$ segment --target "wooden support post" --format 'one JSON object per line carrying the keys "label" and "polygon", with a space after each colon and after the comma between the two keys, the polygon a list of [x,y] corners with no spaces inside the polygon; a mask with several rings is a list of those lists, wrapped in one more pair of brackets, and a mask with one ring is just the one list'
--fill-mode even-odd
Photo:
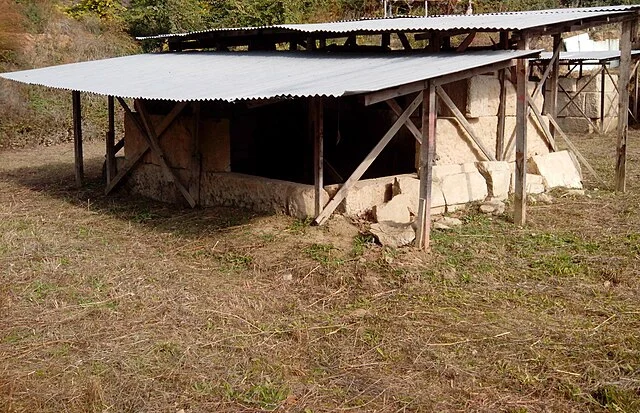
{"label": "wooden support post", "polygon": [[412,47],[409,40],[404,32],[397,32],[396,34],[399,39],[405,50],[412,50]]}
{"label": "wooden support post", "polygon": [[116,152],[115,143],[115,111],[114,96],[108,96],[108,130],[106,134],[106,157],[105,161],[106,171],[106,185],[109,185],[116,174],[116,163],[115,156]]}
{"label": "wooden support post", "polygon": [[600,133],[603,134],[605,133],[605,100],[606,94],[605,90],[606,86],[606,79],[604,71],[606,70],[606,63],[603,63],[602,66],[601,82],[600,89]]}
{"label": "wooden support post", "polygon": [[391,34],[389,33],[383,33],[381,36],[381,47],[386,49],[390,48],[391,38]]}
{"label": "wooden support post", "polygon": [[[552,65],[549,90],[550,94],[548,98],[548,114],[555,118],[557,115],[558,87],[559,79],[560,61],[559,56],[555,57],[556,51],[558,56],[562,45],[562,37],[560,33],[553,36],[553,49],[555,58],[548,64]],[[551,136],[555,137],[556,133],[555,129],[552,125],[550,129]]]}
{"label": "wooden support post", "polygon": [[416,239],[418,248],[428,251],[430,247],[431,217],[432,185],[433,177],[432,170],[435,153],[437,114],[436,88],[431,82],[428,89],[423,92],[422,115],[422,143],[420,153],[420,189]]}
{"label": "wooden support post", "polygon": [[396,121],[383,137],[351,175],[317,217],[314,222],[319,225],[323,224],[331,215],[344,199],[351,188],[362,176],[388,144],[397,133],[402,126],[410,117],[420,105],[423,99],[423,93],[419,93],[418,95],[400,117]]}
{"label": "wooden support post", "polygon": [[632,31],[635,29],[635,21],[626,21],[622,23],[622,31],[620,41],[620,59],[618,93],[619,97],[618,126],[617,151],[617,158],[615,176],[615,187],[616,191],[624,192],[626,189],[626,167],[627,149],[629,98],[629,92],[628,88],[630,76]]}
{"label": "wooden support post", "polygon": [[319,216],[324,206],[322,199],[322,193],[324,186],[324,150],[323,146],[324,136],[324,122],[323,99],[319,98],[311,98],[309,104],[309,112],[310,130],[312,134],[314,153],[314,173],[315,199],[315,219]]}
{"label": "wooden support post", "polygon": [[77,187],[82,187],[84,179],[83,151],[82,130],[82,121],[81,98],[79,91],[73,91],[72,94],[73,120],[74,142],[75,168],[75,179]]}
{"label": "wooden support post", "polygon": [[[514,223],[523,226],[526,222],[526,177],[527,147],[528,103],[529,97],[527,87],[528,80],[527,77],[529,64],[527,59],[518,59],[516,66],[517,78],[517,95],[516,118],[516,165],[515,190]],[[525,50],[529,49],[529,39],[524,37],[519,41],[518,50]]]}
{"label": "wooden support post", "polygon": [[201,134],[200,133],[201,109],[201,102],[194,102],[191,104],[193,113],[192,137],[191,142],[191,175],[189,181],[189,193],[197,205],[200,204],[200,195],[202,166],[202,155],[200,143]]}
{"label": "wooden support post", "polygon": [[[499,161],[503,161],[504,159],[506,120],[507,90],[507,69],[501,69],[499,72],[500,92],[498,115],[498,122],[496,142],[496,159]],[[500,32],[499,49],[506,50],[509,48],[509,32],[502,31]]]}
{"label": "wooden support post", "polygon": [[639,75],[639,67],[638,63],[636,63],[634,73],[635,71],[634,80],[634,85],[633,92],[634,90],[633,111],[633,116],[636,122],[640,121],[638,117],[639,114],[638,111],[639,106],[638,101],[639,96],[640,98],[639,88],[640,84]]}

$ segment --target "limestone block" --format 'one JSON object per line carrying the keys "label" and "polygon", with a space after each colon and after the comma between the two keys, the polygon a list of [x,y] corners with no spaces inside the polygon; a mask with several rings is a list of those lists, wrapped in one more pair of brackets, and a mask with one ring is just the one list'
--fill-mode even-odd
{"label": "limestone block", "polygon": [[[599,119],[601,115],[600,109],[601,107],[601,95],[598,91],[597,93],[585,93],[585,112],[589,118]],[[617,116],[618,110],[618,106],[617,95],[605,93],[604,106],[604,113],[605,117]]]}
{"label": "limestone block", "polygon": [[[507,89],[506,102],[506,116],[516,116],[517,106],[517,90],[516,85],[507,80],[506,85]],[[534,102],[535,106],[541,110],[542,110],[544,103],[544,93],[538,93]],[[528,82],[527,88],[528,90],[529,96],[531,96],[536,86],[537,82]]]}
{"label": "limestone block", "polygon": [[371,233],[377,238],[381,245],[396,248],[408,245],[415,240],[415,232],[411,225],[395,225],[385,222],[381,223],[372,224],[370,228]]}
{"label": "limestone block", "polygon": [[486,162],[477,162],[477,168],[480,173],[486,180],[488,191],[488,195],[493,198],[501,199],[505,199],[508,197],[511,180],[511,171],[508,162],[504,162],[498,161],[494,162],[486,161]]}
{"label": "limestone block", "polygon": [[411,202],[411,197],[407,194],[398,194],[391,199],[390,201],[374,207],[373,209],[376,220],[378,223],[385,222],[389,222],[397,224],[408,224],[411,222],[411,218],[409,210]]}
{"label": "limestone block", "polygon": [[463,173],[446,176],[442,181],[442,189],[447,206],[466,203],[485,199],[488,195],[488,191],[486,182],[482,175],[476,169],[476,173]]}
{"label": "limestone block", "polygon": [[[569,97],[563,93],[558,95],[557,109],[559,117],[579,117],[583,115],[578,108],[582,109],[584,112],[585,106],[585,93],[582,93],[576,96],[572,95]],[[570,103],[572,97],[574,103]]]}
{"label": "limestone block", "polygon": [[494,76],[487,75],[473,76],[468,81],[467,102],[466,113],[467,117],[474,118],[486,116],[497,116],[498,112],[500,91],[500,80]]}
{"label": "limestone block", "polygon": [[[577,90],[577,80],[576,78],[566,77],[561,77],[559,78],[558,79],[558,84],[567,92],[576,92]],[[562,89],[559,88],[560,94],[562,90]],[[546,83],[550,85],[550,82]]]}
{"label": "limestone block", "polygon": [[[446,164],[472,163],[477,161],[486,159],[481,151],[460,125],[455,118],[439,118],[437,122],[437,136],[436,155],[439,163]],[[497,116],[491,116],[472,119],[468,119],[469,123],[473,129],[477,137],[490,152],[491,155],[495,155],[495,146],[498,120]]]}
{"label": "limestone block", "polygon": [[[409,197],[408,207],[411,214],[416,215],[418,214],[420,187],[420,180],[410,176],[402,176],[397,178],[398,183],[401,195],[405,195]],[[441,180],[433,179],[432,183],[431,206],[431,213],[444,213],[443,209],[446,205],[441,185]],[[440,169],[440,168],[434,166],[433,170]],[[392,199],[396,199],[397,195]]]}
{"label": "limestone block", "polygon": [[[549,150],[544,133],[538,122],[531,117],[529,117],[527,132],[527,141],[528,157],[536,155],[549,153]],[[516,117],[507,117],[505,124],[505,146],[507,145],[511,136],[515,143],[515,135]],[[505,160],[511,162],[515,161],[515,144],[510,153],[506,154]],[[549,125],[548,117],[543,116],[543,120],[547,126]]]}
{"label": "limestone block", "polygon": [[[441,86],[460,111],[464,113],[467,103],[467,94],[468,92],[467,79],[458,81]],[[439,99],[438,102],[438,113],[439,117],[453,117],[454,115],[446,105]]]}
{"label": "limestone block", "polygon": [[[362,180],[355,183],[337,210],[349,216],[357,216],[371,210],[374,206],[389,201],[392,197],[392,188],[395,177],[385,177],[381,178]],[[338,191],[341,185],[333,185],[324,187],[331,197]]]}
{"label": "limestone block", "polygon": [[539,175],[527,173],[526,180],[526,193],[531,194],[539,194],[545,192],[545,186],[543,181],[543,177]]}
{"label": "limestone block", "polygon": [[[174,183],[168,182],[161,167],[157,165],[141,163],[132,171],[127,183],[127,186],[131,193],[159,201],[169,203],[178,203],[186,202]],[[188,171],[183,169],[171,168],[175,175],[185,184],[188,182]]]}
{"label": "limestone block", "polygon": [[595,132],[595,131],[591,124],[585,118],[581,117],[563,117],[556,119],[559,125],[565,133],[570,133],[587,134]]}
{"label": "limestone block", "polygon": [[547,189],[562,187],[574,189],[582,189],[582,179],[580,171],[576,167],[574,160],[568,151],[560,151],[545,155],[532,157],[528,162],[528,166],[531,171],[541,176],[544,184]]}
{"label": "limestone block", "polygon": [[435,165],[432,169],[433,181],[442,181],[446,176],[451,175],[462,173],[462,166],[459,164],[441,164]]}
{"label": "limestone block", "polygon": [[582,89],[582,92],[599,92],[601,88],[600,83],[601,85],[601,75],[599,75],[594,78],[589,82],[590,77],[591,79],[591,75],[588,71],[583,77],[577,80],[577,89],[580,90]]}
{"label": "limestone block", "polygon": [[[201,188],[201,201],[203,205],[212,206],[232,206],[250,209],[257,211],[282,213],[291,215],[300,218],[312,217],[315,212],[315,190],[313,186],[278,180],[235,173],[223,173],[207,172],[202,175]],[[321,196],[323,205],[328,202],[329,196],[326,191],[322,191]]]}

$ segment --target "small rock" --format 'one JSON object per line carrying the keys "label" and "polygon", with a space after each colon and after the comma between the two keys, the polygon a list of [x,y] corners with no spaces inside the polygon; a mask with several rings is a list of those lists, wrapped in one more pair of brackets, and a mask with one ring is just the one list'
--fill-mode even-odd
{"label": "small rock", "polygon": [[455,227],[460,226],[464,223],[462,221],[456,218],[450,217],[443,217],[437,220],[437,222],[449,227]]}
{"label": "small rock", "polygon": [[480,207],[480,211],[486,214],[490,214],[499,215],[504,213],[506,208],[505,203],[499,200],[495,199],[483,203]]}
{"label": "small rock", "polygon": [[538,201],[537,200],[533,195],[527,195],[527,204],[532,205],[536,205]]}
{"label": "small rock", "polygon": [[285,281],[292,281],[293,279],[293,274],[290,272],[286,272],[282,275],[282,279]]}
{"label": "small rock", "polygon": [[434,229],[439,230],[451,230],[451,227],[447,226],[448,225],[443,224],[440,222],[434,222],[433,227]]}
{"label": "small rock", "polygon": [[611,286],[611,282],[607,280],[607,281],[604,282],[604,287],[606,288],[610,288]]}
{"label": "small rock", "polygon": [[553,202],[553,197],[545,193],[544,193],[537,195],[537,201],[546,204],[552,204]]}
{"label": "small rock", "polygon": [[568,190],[565,194],[565,196],[570,196],[574,197],[585,196],[585,190],[573,189],[572,190]]}
{"label": "small rock", "polygon": [[372,224],[370,229],[372,234],[377,238],[381,245],[397,248],[411,244],[415,238],[415,232],[410,224],[403,225],[395,224],[396,225],[386,222],[381,222],[383,223]]}

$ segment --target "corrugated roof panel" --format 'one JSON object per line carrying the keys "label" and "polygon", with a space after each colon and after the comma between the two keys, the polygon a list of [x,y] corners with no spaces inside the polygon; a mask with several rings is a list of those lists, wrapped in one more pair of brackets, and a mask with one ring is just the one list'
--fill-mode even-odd
{"label": "corrugated roof panel", "polygon": [[303,52],[204,52],[145,54],[1,74],[0,77],[25,83],[77,91],[128,98],[162,99],[177,101],[216,100],[233,101],[282,97],[300,97],[321,96],[336,97],[377,91],[423,80],[431,79],[517,58],[531,57],[540,51],[483,51],[464,53],[357,55],[319,55]]}
{"label": "corrugated roof panel", "polygon": [[[588,51],[566,52],[560,52],[559,60],[563,61],[603,61],[618,60],[622,52],[614,50],[610,51]],[[549,52],[542,52],[539,58],[535,58],[534,60],[549,60],[553,57],[553,53]],[[640,55],[640,50],[632,50],[632,56],[636,56]]]}
{"label": "corrugated roof panel", "polygon": [[609,15],[613,16],[635,10],[640,10],[640,5],[630,5],[599,7],[554,9],[518,12],[498,13],[467,15],[452,15],[425,17],[411,17],[357,20],[310,24],[289,24],[269,26],[233,28],[223,28],[176,34],[168,34],[156,36],[142,37],[137,39],[154,39],[177,38],[217,32],[257,31],[268,29],[278,30],[283,32],[326,33],[379,32],[445,30],[523,30],[582,19],[601,17]]}

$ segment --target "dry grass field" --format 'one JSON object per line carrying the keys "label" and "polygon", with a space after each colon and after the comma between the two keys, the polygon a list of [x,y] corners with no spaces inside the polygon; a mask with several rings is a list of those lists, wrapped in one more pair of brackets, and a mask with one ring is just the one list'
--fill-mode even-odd
{"label": "dry grass field", "polygon": [[[268,411],[305,412],[640,412],[640,133],[633,130],[630,141],[628,192],[620,195],[588,179],[586,196],[573,197],[557,190],[552,205],[530,205],[528,226],[516,228],[507,216],[490,218],[470,209],[456,214],[465,224],[450,232],[436,232],[433,250],[427,255],[410,248],[391,251],[374,244],[368,235],[338,216],[323,229],[283,216],[260,216],[244,210],[221,208],[190,210],[120,194],[103,197],[100,179],[102,143],[87,145],[88,186],[74,190],[71,145],[0,152],[0,412],[245,412]],[[576,142],[607,181],[612,183],[615,137],[576,137]]]}

